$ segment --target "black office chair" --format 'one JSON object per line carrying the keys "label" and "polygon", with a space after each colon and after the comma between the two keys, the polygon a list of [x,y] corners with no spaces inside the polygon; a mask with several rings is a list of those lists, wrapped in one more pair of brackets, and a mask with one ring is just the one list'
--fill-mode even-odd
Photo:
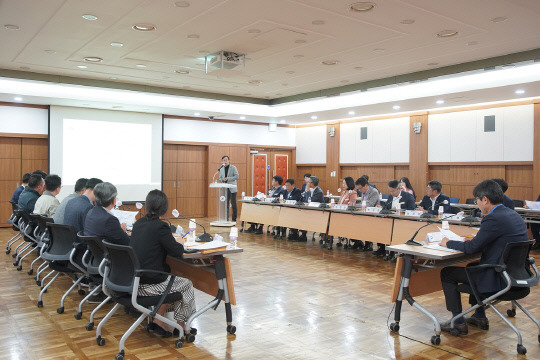
{"label": "black office chair", "polygon": [[514,206],[517,207],[524,207],[524,201],[522,200],[513,200]]}
{"label": "black office chair", "polygon": [[475,203],[475,198],[467,198],[465,204],[474,205]]}
{"label": "black office chair", "polygon": [[[24,240],[16,249],[15,253],[12,255],[15,259],[12,266],[16,266],[18,271],[22,270],[22,259],[26,257],[30,253],[36,250],[37,242],[37,233],[38,229],[37,226],[37,222],[29,215],[23,211],[18,211],[17,214],[22,220],[22,223],[20,223],[20,232],[23,236]],[[22,246],[22,249],[18,249]]]}
{"label": "black office chair", "polygon": [[[473,294],[478,303],[460,314],[451,319],[452,328],[455,320],[476,309],[480,306],[486,305],[490,308],[511,327],[518,337],[517,352],[520,354],[526,354],[526,349],[522,344],[522,338],[518,329],[511,323],[493,306],[502,301],[511,301],[512,305],[511,309],[507,310],[507,315],[513,318],[516,314],[516,306],[520,308],[537,326],[539,330],[538,340],[540,343],[540,323],[520,304],[517,301],[527,296],[530,292],[530,288],[537,285],[540,275],[534,263],[534,258],[528,256],[534,240],[520,242],[508,243],[505,248],[498,264],[489,264],[473,265],[465,268],[469,284],[462,284],[458,286],[458,292]],[[494,268],[506,285],[504,289],[494,294],[483,294],[478,292],[474,282],[477,272],[487,268]],[[458,330],[453,328],[450,333],[454,336],[458,335]]]}
{"label": "black office chair", "polygon": [[459,208],[454,206],[450,206],[450,212],[453,214],[457,214],[462,210]]}
{"label": "black office chair", "polygon": [[459,203],[460,198],[454,197],[450,197],[450,202],[451,204],[453,203],[457,203],[455,204]]}
{"label": "black office chair", "polygon": [[[36,240],[38,241],[37,246],[39,250],[40,254],[31,264],[30,269],[27,271],[28,275],[32,275],[34,270],[33,269],[35,263],[42,259],[42,253],[45,247],[48,242],[49,237],[48,232],[46,225],[47,222],[55,222],[52,218],[47,217],[43,215],[30,215],[37,223],[37,228],[38,228]],[[34,278],[39,281],[39,274],[43,271],[48,267],[48,263],[44,260],[41,265],[37,269],[37,273]]]}
{"label": "black office chair", "polygon": [[[100,336],[104,325],[122,305],[132,307],[142,313],[125,333],[122,337],[119,343],[119,352],[115,357],[116,360],[123,360],[125,355],[124,348],[125,341],[138,326],[147,318],[151,318],[155,317],[173,327],[179,331],[179,339],[176,340],[175,345],[180,349],[183,345],[183,328],[176,322],[157,314],[157,311],[162,304],[171,303],[182,299],[182,293],[169,293],[174,280],[175,276],[161,271],[140,269],[138,260],[134,251],[130,246],[118,245],[103,241],[103,245],[106,247],[103,291],[116,303],[109,313],[105,316],[96,329],[96,341],[99,346],[105,345],[105,339]],[[168,284],[167,289],[161,296],[138,296],[137,294],[141,275],[146,273],[162,274],[170,276],[170,280]],[[154,307],[153,311],[148,308]]]}
{"label": "black office chair", "polygon": [[18,212],[18,205],[11,201],[10,202],[12,206],[12,214],[9,219],[12,225],[12,229],[17,232],[16,233],[7,243],[6,248],[6,254],[10,254],[11,250],[11,246],[16,242],[23,236],[20,232],[19,224],[20,220],[20,218],[16,213],[17,210]]}

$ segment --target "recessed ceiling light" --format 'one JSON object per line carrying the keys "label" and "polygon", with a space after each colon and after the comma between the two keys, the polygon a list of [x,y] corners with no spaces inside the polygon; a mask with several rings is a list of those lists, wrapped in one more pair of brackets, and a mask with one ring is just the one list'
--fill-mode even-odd
{"label": "recessed ceiling light", "polygon": [[115,47],[123,47],[124,45],[123,43],[117,42],[112,42],[111,41],[110,46]]}
{"label": "recessed ceiling light", "polygon": [[296,55],[295,55],[292,57],[299,59],[304,57],[304,55],[298,54]]}
{"label": "recessed ceiling light", "polygon": [[312,21],[312,24],[315,25],[324,25],[325,23],[325,21],[323,20],[316,20]]}
{"label": "recessed ceiling light", "polygon": [[261,32],[261,30],[259,29],[249,29],[247,32],[251,34],[257,34]]}
{"label": "recessed ceiling light", "polygon": [[440,104],[439,105],[446,103],[445,102],[444,100],[438,100],[437,99],[436,104]]}
{"label": "recessed ceiling light", "polygon": [[454,36],[458,34],[458,31],[456,30],[441,30],[443,31],[439,31],[436,35],[438,36],[436,37],[443,38],[450,37]]}
{"label": "recessed ceiling light", "polygon": [[372,50],[374,51],[372,52],[377,53],[382,53],[386,50],[381,48],[377,48]]}
{"label": "recessed ceiling light", "polygon": [[371,2],[355,2],[349,6],[349,10],[355,12],[364,12],[372,10],[375,6],[375,4]]}
{"label": "recessed ceiling light", "polygon": [[326,65],[336,65],[340,62],[337,60],[324,60],[326,61],[322,61],[321,64]]}
{"label": "recessed ceiling light", "polygon": [[179,7],[183,8],[191,6],[189,5],[191,4],[187,1],[178,1],[174,3],[175,7]]}
{"label": "recessed ceiling light", "polygon": [[11,24],[8,24],[4,25],[4,28],[10,30],[19,30],[20,28],[19,26]]}
{"label": "recessed ceiling light", "polygon": [[200,116],[200,113],[199,112],[195,112],[194,115],[195,116]]}
{"label": "recessed ceiling light", "polygon": [[132,27],[134,30],[146,32],[147,31],[153,31],[157,28],[154,25],[146,23],[138,23],[140,24],[136,24]]}
{"label": "recessed ceiling light", "polygon": [[468,44],[466,45],[470,46],[474,46],[479,44],[479,42],[477,41],[471,41],[466,43]]}
{"label": "recessed ceiling light", "polygon": [[392,108],[395,110],[399,110],[400,108],[400,106],[398,105],[394,105]]}
{"label": "recessed ceiling light", "polygon": [[14,101],[15,101],[19,102],[23,100],[23,98],[21,97],[16,96],[18,97],[14,97]]}
{"label": "recessed ceiling light", "polygon": [[97,20],[98,18],[97,16],[89,14],[85,14],[81,16],[83,17],[82,18],[86,20],[93,21]]}
{"label": "recessed ceiling light", "polygon": [[409,25],[411,24],[414,24],[415,22],[415,20],[413,19],[405,19],[399,22],[402,24]]}
{"label": "recessed ceiling light", "polygon": [[116,77],[109,77],[109,79],[114,80],[119,79]]}
{"label": "recessed ceiling light", "polygon": [[240,116],[240,120],[244,120],[247,118],[244,116]]}
{"label": "recessed ceiling light", "polygon": [[355,115],[355,111],[350,111],[349,110],[348,115],[352,115],[350,116]]}
{"label": "recessed ceiling light", "polygon": [[143,64],[136,64],[135,66],[139,68],[146,68],[147,66]]}
{"label": "recessed ceiling light", "polygon": [[440,63],[436,62],[432,62],[427,64],[429,66],[436,66]]}
{"label": "recessed ceiling light", "polygon": [[84,60],[85,61],[89,62],[98,63],[103,61],[103,59],[99,57],[85,57]]}
{"label": "recessed ceiling light", "polygon": [[494,17],[496,18],[492,18],[491,21],[495,23],[498,23],[506,21],[509,18],[505,17]]}
{"label": "recessed ceiling light", "polygon": [[310,117],[312,118],[310,119],[314,120],[318,119],[318,117],[314,115]]}
{"label": "recessed ceiling light", "polygon": [[306,40],[302,39],[299,39],[295,40],[295,43],[298,44],[302,44],[306,43]]}
{"label": "recessed ceiling light", "polygon": [[84,69],[89,68],[87,66],[83,65],[77,65],[77,68],[82,69]]}
{"label": "recessed ceiling light", "polygon": [[364,67],[357,66],[353,68],[355,69],[353,70],[362,70],[363,68]]}
{"label": "recessed ceiling light", "polygon": [[296,72],[291,70],[290,71],[286,71],[287,74],[293,74]]}
{"label": "recessed ceiling light", "polygon": [[287,121],[283,119],[279,121],[281,122],[279,123],[284,123]]}
{"label": "recessed ceiling light", "polygon": [[191,34],[187,35],[187,38],[192,39],[196,39],[200,38],[200,35],[196,34]]}
{"label": "recessed ceiling light", "polygon": [[50,54],[54,54],[57,52],[54,50],[46,49],[48,50],[44,50],[45,53]]}
{"label": "recessed ceiling light", "polygon": [[183,75],[186,75],[190,73],[188,70],[175,70],[175,73]]}
{"label": "recessed ceiling light", "polygon": [[515,94],[520,95],[525,93],[525,90],[521,89],[519,89],[515,91]]}
{"label": "recessed ceiling light", "polygon": [[260,80],[250,80],[248,83],[252,85],[259,85],[263,82]]}

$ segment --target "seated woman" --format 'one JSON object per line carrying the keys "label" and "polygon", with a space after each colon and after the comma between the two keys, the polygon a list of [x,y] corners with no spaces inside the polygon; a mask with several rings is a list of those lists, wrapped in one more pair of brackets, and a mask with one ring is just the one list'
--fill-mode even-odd
{"label": "seated woman", "polygon": [[414,190],[412,186],[408,177],[402,177],[400,180],[400,185],[402,189],[403,190],[409,193],[414,196],[415,202],[416,200],[416,195]]}
{"label": "seated woman", "polygon": [[343,187],[342,194],[338,203],[338,204],[343,205],[356,206],[356,202],[358,194],[357,193],[355,189],[355,183],[353,178],[351,177],[345,177],[343,180]]}
{"label": "seated woman", "polygon": [[[141,268],[166,272],[170,272],[170,268],[166,263],[167,255],[178,257],[182,255],[184,251],[183,245],[177,242],[173,236],[169,225],[159,219],[168,211],[168,200],[165,194],[159,190],[151,190],[146,198],[146,216],[136,221],[133,227],[130,244],[134,250],[140,263]],[[185,328],[185,322],[196,310],[193,285],[190,280],[180,277],[176,277],[171,289],[171,293],[180,292],[183,296],[182,300],[171,304],[163,304],[158,310],[158,314],[163,315],[167,311],[174,311],[174,317],[181,326]],[[169,276],[158,274],[147,274],[142,276],[138,291],[138,296],[158,296],[163,294],[169,281]],[[164,329],[164,323],[155,318],[150,330],[164,337],[173,335]],[[192,334],[196,332],[195,328],[191,330]]]}

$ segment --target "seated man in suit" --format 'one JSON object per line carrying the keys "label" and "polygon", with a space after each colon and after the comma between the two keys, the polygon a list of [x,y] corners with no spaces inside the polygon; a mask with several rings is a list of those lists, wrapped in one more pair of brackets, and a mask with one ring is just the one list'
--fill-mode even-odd
{"label": "seated man in suit", "polygon": [[428,183],[426,190],[426,194],[416,209],[421,210],[425,213],[427,212],[433,215],[438,215],[439,206],[443,206],[443,213],[450,213],[450,198],[444,194],[441,193],[442,188],[442,184],[437,180],[433,180]]}
{"label": "seated man in suit", "polygon": [[[374,187],[369,184],[368,180],[364,177],[361,177],[356,180],[355,184],[357,188],[357,193],[359,193],[359,201],[366,201],[366,207],[375,207],[379,204],[380,200],[380,194],[378,190]],[[355,249],[361,248],[362,251],[372,251],[373,249],[372,243],[367,241],[363,243],[363,247],[361,241],[356,241],[352,248]]]}
{"label": "seated man in suit", "polygon": [[74,193],[69,195],[61,201],[53,216],[54,222],[58,224],[63,224],[65,211],[68,202],[72,199],[77,197],[81,195],[85,192],[88,179],[84,178],[79,178],[75,184]]}
{"label": "seated man in suit", "polygon": [[[388,186],[389,196],[385,204],[382,208],[384,210],[389,210],[396,209],[398,204],[400,204],[400,210],[414,210],[416,206],[413,195],[403,190],[399,181],[395,179],[388,182]],[[385,256],[385,245],[378,242],[378,249],[375,251],[373,251],[373,255],[380,256]]]}
{"label": "seated man in suit", "polygon": [[29,215],[34,212],[35,205],[38,199],[41,195],[45,188],[45,184],[44,180],[42,176],[38,174],[32,174],[29,180],[28,185],[21,193],[18,200],[18,210],[23,211]]}
{"label": "seated man in suit", "polygon": [[[301,199],[301,190],[294,186],[294,179],[287,179],[285,182],[284,200],[292,200],[297,201]],[[278,236],[283,239],[286,235],[287,227],[278,227],[277,233],[273,235],[276,239]],[[291,240],[298,238],[298,229],[290,229],[288,238]]]}
{"label": "seated man in suit", "polygon": [[[313,202],[324,203],[324,194],[321,188],[318,186],[319,182],[319,178],[315,176],[311,176],[307,184],[305,193],[304,194],[302,200],[305,203]],[[301,231],[301,236],[295,241],[301,241],[299,242],[307,241],[307,231]]]}
{"label": "seated man in suit", "polygon": [[[528,241],[528,234],[526,226],[521,216],[514,211],[501,205],[504,197],[501,187],[492,180],[485,180],[476,185],[473,191],[473,195],[483,215],[479,231],[471,241],[449,241],[446,237],[442,239],[441,245],[469,254],[481,252],[480,264],[497,264],[507,243]],[[469,283],[464,267],[449,266],[442,269],[440,275],[447,309],[454,316],[462,312],[461,295],[456,288],[460,283],[467,284]],[[503,289],[504,285],[494,268],[479,270],[476,277],[475,284],[480,294],[492,294]],[[471,317],[457,319],[454,323],[454,327],[462,334],[468,334],[467,323],[484,328],[490,326],[483,307],[479,307]],[[450,321],[441,324],[441,331],[450,331]],[[472,306],[477,303],[474,295],[469,295],[469,302]]]}
{"label": "seated man in suit", "polygon": [[302,194],[304,194],[306,190],[307,186],[308,183],[311,176],[311,174],[309,173],[305,173],[304,176],[304,183],[302,184],[301,193]]}
{"label": "seated man in suit", "polygon": [[84,229],[85,219],[88,212],[93,207],[95,202],[94,187],[103,181],[97,178],[92,178],[87,181],[85,192],[80,196],[74,198],[67,203],[64,216],[64,224],[73,226],[77,233]]}
{"label": "seated man in suit", "polygon": [[[532,236],[536,241],[531,248],[535,250],[540,249],[540,224],[534,223],[532,223],[530,224]],[[540,202],[540,195],[539,195],[536,201],[539,202]]]}
{"label": "seated man in suit", "polygon": [[500,185],[504,195],[502,204],[510,209],[514,210],[515,209],[515,205],[512,199],[505,194],[508,189],[508,184],[504,179],[500,178],[493,178],[492,180],[496,182],[496,183]]}
{"label": "seated man in suit", "polygon": [[94,188],[94,194],[96,206],[92,207],[88,212],[85,218],[84,229],[84,235],[91,236],[95,236],[112,243],[120,245],[130,245],[130,238],[126,232],[126,223],[120,224],[118,218],[112,215],[111,211],[116,204],[117,190],[113,184],[106,182],[98,183]]}
{"label": "seated man in suit", "polygon": [[25,173],[22,178],[22,182],[20,186],[15,190],[10,201],[11,202],[17,204],[18,204],[19,197],[20,195],[28,184],[28,183],[30,179],[31,173]]}
{"label": "seated man in suit", "polygon": [[[280,199],[280,195],[284,195],[286,191],[282,187],[283,182],[283,178],[281,176],[277,175],[273,177],[272,182],[272,186],[267,193],[267,197],[271,197],[276,199]],[[263,233],[262,228],[263,228],[263,224],[251,224],[251,226],[257,226],[256,234],[261,234]]]}
{"label": "seated man in suit", "polygon": [[35,214],[43,215],[50,218],[53,216],[60,203],[56,196],[60,191],[62,186],[61,183],[61,178],[57,175],[48,175],[45,179],[45,190],[38,200],[36,202],[34,210]]}

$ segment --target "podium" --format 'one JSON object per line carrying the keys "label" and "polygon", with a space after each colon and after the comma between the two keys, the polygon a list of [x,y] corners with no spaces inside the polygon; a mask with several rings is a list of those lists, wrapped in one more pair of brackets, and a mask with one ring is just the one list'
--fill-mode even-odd
{"label": "podium", "polygon": [[227,206],[227,190],[232,188],[236,188],[236,186],[231,184],[214,182],[209,185],[210,188],[215,188],[218,190],[217,199],[217,220],[210,223],[211,226],[231,227],[236,225],[236,222],[228,221],[227,214],[228,209]]}

